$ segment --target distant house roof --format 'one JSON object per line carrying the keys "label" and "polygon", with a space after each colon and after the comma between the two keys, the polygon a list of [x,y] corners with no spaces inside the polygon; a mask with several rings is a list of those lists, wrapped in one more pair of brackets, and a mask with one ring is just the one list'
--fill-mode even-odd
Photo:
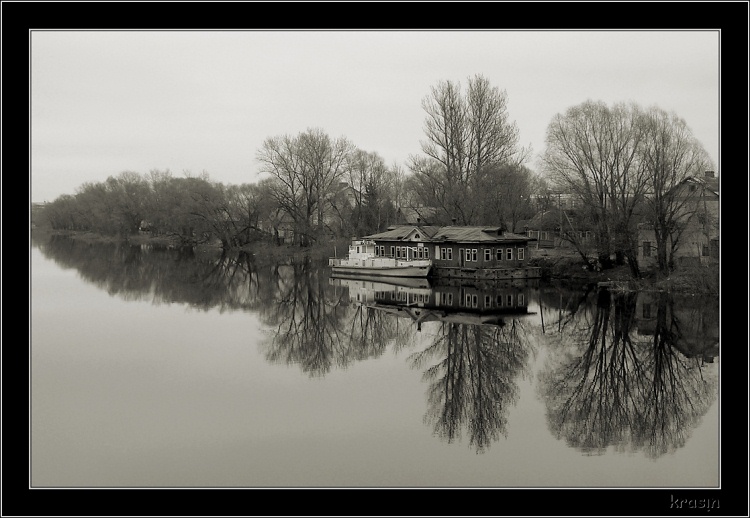
{"label": "distant house roof", "polygon": [[400,221],[405,224],[429,224],[435,217],[438,212],[438,209],[434,207],[407,207],[403,206],[398,208],[397,215]]}
{"label": "distant house roof", "polygon": [[719,196],[719,182],[718,178],[714,176],[712,172],[706,172],[703,177],[691,177],[686,179],[683,183],[691,183],[698,184],[704,186],[707,191],[712,193],[717,196]]}
{"label": "distant house roof", "polygon": [[457,226],[447,226],[440,229],[431,239],[434,242],[438,241],[445,242],[529,242],[529,237],[502,231],[502,227]]}
{"label": "distant house roof", "polygon": [[531,219],[524,223],[525,226],[532,230],[553,230],[559,228],[561,223],[561,219],[565,217],[561,211],[555,207],[550,210],[539,212]]}
{"label": "distant house roof", "polygon": [[442,227],[434,226],[404,225],[390,226],[387,231],[375,234],[364,236],[367,239],[394,240],[406,240],[415,230],[427,239],[431,239],[440,229]]}

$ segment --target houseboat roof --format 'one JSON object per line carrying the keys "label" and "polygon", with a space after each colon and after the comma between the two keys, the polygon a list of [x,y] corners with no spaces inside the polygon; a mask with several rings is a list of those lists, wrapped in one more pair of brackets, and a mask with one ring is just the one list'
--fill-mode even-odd
{"label": "houseboat roof", "polygon": [[399,240],[407,238],[415,229],[425,237],[425,240],[431,240],[434,235],[441,229],[441,227],[435,226],[402,225],[401,225],[389,227],[387,231],[370,235],[364,237],[367,239],[390,240]]}
{"label": "houseboat roof", "polygon": [[460,226],[449,226],[441,228],[432,238],[431,241],[436,242],[528,242],[530,237],[507,232],[503,232],[501,227]]}

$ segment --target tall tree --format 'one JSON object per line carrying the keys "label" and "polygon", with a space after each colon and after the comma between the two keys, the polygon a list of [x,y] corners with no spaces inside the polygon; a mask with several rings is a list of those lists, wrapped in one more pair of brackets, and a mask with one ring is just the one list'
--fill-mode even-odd
{"label": "tall tree", "polygon": [[352,144],[344,138],[332,139],[320,129],[309,129],[295,137],[286,135],[266,139],[257,154],[257,158],[261,165],[261,172],[267,173],[275,180],[271,185],[271,195],[293,222],[295,233],[295,241],[301,246],[306,246],[318,239],[324,228],[325,201],[339,180],[346,172],[347,159],[353,150]]}
{"label": "tall tree", "polygon": [[[346,203],[345,199],[350,198],[353,203],[349,216],[349,222],[354,236],[383,230],[385,226],[391,222],[395,209],[392,201],[396,192],[397,171],[387,167],[383,158],[376,153],[356,150],[351,156],[347,177],[350,196],[346,196],[339,204]],[[343,217],[347,212],[342,210],[338,212]]]}
{"label": "tall tree", "polygon": [[489,176],[499,165],[520,165],[528,157],[528,151],[518,146],[519,138],[518,127],[509,118],[506,92],[492,86],[484,76],[478,75],[468,79],[467,94],[462,94],[460,84],[449,81],[442,81],[432,88],[429,96],[424,99],[422,105],[427,115],[425,126],[426,141],[422,141],[422,151],[426,157],[411,157],[410,169],[414,173],[421,200],[424,204],[434,206],[441,211],[443,221],[455,218],[461,224],[473,224],[479,221],[482,210],[476,198],[481,189],[480,178]]}
{"label": "tall tree", "polygon": [[641,158],[648,173],[647,219],[654,229],[658,268],[664,273],[668,272],[672,254],[679,245],[680,236],[684,228],[682,222],[695,208],[695,202],[699,193],[686,193],[678,191],[678,186],[690,177],[697,177],[708,169],[713,169],[706,151],[694,137],[686,122],[675,114],[654,107],[648,111],[645,119],[646,133],[641,153]]}
{"label": "tall tree", "polygon": [[637,259],[637,231],[634,211],[643,200],[648,184],[648,176],[638,153],[645,134],[642,111],[637,105],[620,103],[610,108],[603,102],[587,101],[567,110],[565,114],[556,115],[548,127],[543,161],[546,172],[558,187],[576,195],[581,201],[587,217],[595,227],[599,262],[605,267],[611,266],[610,256],[614,254],[620,264],[626,259],[634,276],[639,274]]}

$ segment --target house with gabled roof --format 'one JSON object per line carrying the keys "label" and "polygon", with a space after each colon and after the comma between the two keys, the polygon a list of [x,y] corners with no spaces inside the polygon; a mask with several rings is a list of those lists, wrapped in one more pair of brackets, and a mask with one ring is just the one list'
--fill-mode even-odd
{"label": "house with gabled roof", "polygon": [[442,227],[432,238],[435,254],[433,262],[436,267],[459,267],[485,269],[490,268],[508,268],[525,267],[528,256],[527,249],[530,238],[526,236],[503,231],[501,227],[455,226]]}
{"label": "house with gabled roof", "polygon": [[[706,171],[702,177],[691,177],[684,180],[674,188],[675,199],[683,205],[679,222],[682,228],[676,248],[672,253],[671,259],[674,264],[707,264],[719,261],[719,180],[712,171]],[[653,227],[645,222],[638,227],[638,255],[639,267],[645,271],[657,266],[655,233]],[[666,247],[671,250],[671,242]]]}
{"label": "house with gabled roof", "polygon": [[388,228],[385,232],[364,236],[364,239],[375,241],[375,246],[376,256],[392,257],[398,259],[431,259],[430,251],[428,244],[433,236],[439,231],[440,227],[434,226],[406,225],[396,225]]}

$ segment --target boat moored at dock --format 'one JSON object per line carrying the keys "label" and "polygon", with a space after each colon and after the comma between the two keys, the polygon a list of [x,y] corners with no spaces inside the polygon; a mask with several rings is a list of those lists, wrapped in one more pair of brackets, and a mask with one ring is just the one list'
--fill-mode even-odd
{"label": "boat moored at dock", "polygon": [[349,246],[348,256],[344,258],[329,258],[329,265],[332,270],[332,276],[349,276],[354,275],[400,277],[429,277],[432,270],[432,260],[415,258],[410,254],[405,254],[401,257],[386,256],[380,254],[380,248],[376,246],[374,241],[365,239],[355,240]]}

